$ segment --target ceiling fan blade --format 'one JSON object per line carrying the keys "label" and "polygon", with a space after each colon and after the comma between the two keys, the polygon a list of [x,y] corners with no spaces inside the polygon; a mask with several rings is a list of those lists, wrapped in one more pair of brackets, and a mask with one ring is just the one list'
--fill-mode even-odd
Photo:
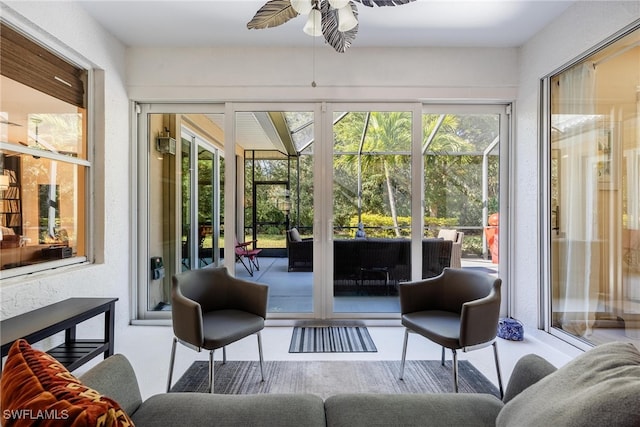
{"label": "ceiling fan blade", "polygon": [[385,6],[393,6],[406,4],[414,1],[416,0],[355,0],[366,6],[371,7],[375,5],[380,7]]}
{"label": "ceiling fan blade", "polygon": [[250,22],[247,23],[247,29],[263,29],[278,26],[299,15],[291,5],[290,0],[269,0],[258,10]]}
{"label": "ceiling fan blade", "polygon": [[[331,7],[328,2],[322,2],[321,6],[322,24],[322,32],[325,39],[337,52],[344,53],[348,47],[349,48],[356,37],[359,25],[357,25],[351,30],[344,32],[338,31],[338,10]],[[351,7],[354,15],[357,20],[358,14],[357,6],[351,1],[348,3]]]}

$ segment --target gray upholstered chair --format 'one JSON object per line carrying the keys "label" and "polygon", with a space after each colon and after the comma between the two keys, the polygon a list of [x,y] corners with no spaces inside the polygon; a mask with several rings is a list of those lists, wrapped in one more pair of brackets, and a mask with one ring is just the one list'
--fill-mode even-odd
{"label": "gray upholstered chair", "polygon": [[226,346],[252,334],[257,334],[261,375],[264,382],[263,357],[260,331],[264,328],[267,306],[268,286],[235,278],[229,275],[225,266],[187,271],[174,276],[171,295],[174,337],[171,354],[167,390],[170,391],[177,341],[196,351],[209,350],[209,391],[213,392],[214,349],[223,348],[223,363],[226,362]]}
{"label": "gray upholstered chair", "polygon": [[492,344],[501,396],[503,392],[502,382],[499,364],[496,339],[501,297],[501,280],[484,273],[459,269],[445,268],[441,275],[419,281],[402,284],[399,288],[402,324],[406,328],[402,353],[402,359],[399,379],[403,378],[409,332],[417,333],[442,346],[442,366],[445,359],[445,348],[451,349],[453,356],[453,372],[454,390],[458,393],[458,377],[457,350],[472,351]]}

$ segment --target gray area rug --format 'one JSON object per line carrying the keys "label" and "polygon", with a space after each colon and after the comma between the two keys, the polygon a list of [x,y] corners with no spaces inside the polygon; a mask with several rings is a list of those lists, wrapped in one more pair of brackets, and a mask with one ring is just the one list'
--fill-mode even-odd
{"label": "gray area rug", "polygon": [[366,327],[362,326],[353,326],[347,327],[344,326],[340,327],[294,327],[290,344],[289,353],[315,353],[338,352],[377,352],[377,349]]}
{"label": "gray area rug", "polygon": [[[398,380],[400,361],[264,361],[265,382],[261,382],[259,363],[255,361],[229,361],[225,364],[216,361],[214,373],[214,392],[221,394],[304,393],[316,394],[323,398],[339,393],[444,393],[453,391],[453,385],[451,361],[447,361],[443,367],[439,361],[415,361],[411,360],[406,362],[404,380]],[[499,390],[468,361],[459,361],[459,390],[463,393],[488,393],[499,397]],[[171,392],[206,392],[208,379],[208,362],[196,360],[172,388]]]}

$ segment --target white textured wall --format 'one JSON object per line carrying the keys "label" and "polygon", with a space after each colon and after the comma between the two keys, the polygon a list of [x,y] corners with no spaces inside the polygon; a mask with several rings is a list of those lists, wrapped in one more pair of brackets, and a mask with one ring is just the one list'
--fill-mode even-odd
{"label": "white textured wall", "polygon": [[[384,49],[351,47],[346,54],[338,54],[327,46],[316,49],[315,68],[311,50],[307,48],[166,48],[133,48],[128,51],[127,80],[130,98],[141,101],[184,100],[213,101],[307,101],[332,100],[365,101],[402,101],[458,99],[514,100],[517,83],[517,49],[459,48],[422,48]],[[318,87],[310,87],[314,79]]]}
{"label": "white textured wall", "polygon": [[529,327],[536,327],[538,319],[538,291],[540,287],[540,261],[536,262],[536,255],[540,253],[539,238],[540,229],[537,214],[539,207],[539,184],[538,180],[539,166],[538,120],[539,88],[540,79],[598,44],[634,21],[640,18],[640,2],[604,1],[579,1],[522,47],[520,53],[520,67],[516,117],[515,148],[515,199],[512,205],[515,252],[516,256],[513,260],[515,299],[513,316],[519,318]]}
{"label": "white textured wall", "polygon": [[[4,319],[38,307],[74,296],[111,296],[118,297],[116,320],[119,327],[129,323],[129,234],[129,189],[131,184],[129,178],[129,129],[128,100],[124,84],[125,47],[119,42],[101,29],[81,8],[70,2],[24,2],[18,1],[1,3],[3,18],[69,57],[88,63],[96,68],[104,70],[105,88],[105,128],[104,147],[98,146],[96,152],[104,151],[106,160],[96,162],[96,212],[98,235],[104,234],[104,245],[98,242],[97,254],[98,264],[72,267],[0,281],[0,317]],[[83,329],[79,328],[78,335],[83,334]]]}

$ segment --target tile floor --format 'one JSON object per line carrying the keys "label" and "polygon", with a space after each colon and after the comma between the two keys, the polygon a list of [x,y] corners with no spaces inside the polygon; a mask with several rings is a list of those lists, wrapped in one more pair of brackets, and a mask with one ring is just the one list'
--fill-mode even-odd
{"label": "tile floor", "polygon": [[[126,355],[134,367],[144,399],[165,391],[172,338],[172,328],[168,326],[128,326],[117,331],[115,346],[116,352]],[[267,326],[262,334],[265,360],[400,360],[404,329],[398,326],[368,326],[369,331],[378,349],[377,353],[323,353],[289,354],[288,350],[293,326]],[[503,380],[505,386],[516,362],[522,355],[533,353],[541,355],[555,365],[560,366],[582,352],[581,351],[541,331],[525,331],[525,340],[521,342],[513,342],[500,339],[498,344]],[[439,360],[441,352],[440,347],[419,336],[412,334],[409,338],[407,359]],[[459,352],[459,358],[469,360],[486,376],[497,385],[497,379],[491,346],[486,348],[467,353]],[[253,335],[227,347],[227,356],[229,360],[258,360],[257,339]],[[194,360],[208,360],[208,352],[199,353],[179,345],[176,354],[176,362],[173,380],[174,384]],[[79,376],[101,359],[97,358],[73,373]],[[216,351],[215,356],[216,361],[222,358],[222,351]],[[446,357],[450,359],[450,351]]]}

